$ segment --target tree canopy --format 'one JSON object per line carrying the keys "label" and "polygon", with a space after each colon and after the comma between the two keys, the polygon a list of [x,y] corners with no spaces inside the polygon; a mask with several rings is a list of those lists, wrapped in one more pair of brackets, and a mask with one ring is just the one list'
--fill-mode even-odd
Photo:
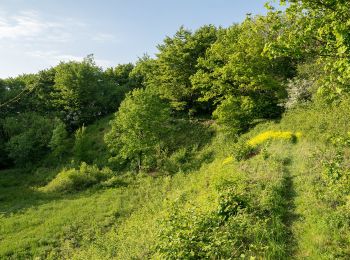
{"label": "tree canopy", "polygon": [[143,167],[151,167],[154,163],[155,155],[161,151],[164,147],[164,142],[165,134],[169,131],[170,115],[170,106],[157,95],[148,90],[136,89],[125,98],[118,111],[115,115],[115,119],[111,121],[111,130],[105,135],[105,140],[112,154],[114,159],[130,160],[137,165],[140,170]]}

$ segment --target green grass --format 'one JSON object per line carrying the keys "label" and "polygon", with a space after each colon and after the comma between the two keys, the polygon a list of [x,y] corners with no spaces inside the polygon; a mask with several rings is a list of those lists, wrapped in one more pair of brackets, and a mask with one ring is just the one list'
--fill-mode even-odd
{"label": "green grass", "polygon": [[[221,258],[254,257],[262,259],[350,259],[350,212],[349,193],[342,183],[329,183],[325,177],[325,162],[333,161],[339,149],[331,143],[332,137],[346,136],[349,128],[348,117],[350,109],[347,101],[336,106],[327,108],[316,106],[296,109],[285,115],[280,122],[261,123],[240,138],[247,140],[266,131],[283,131],[302,132],[302,137],[295,143],[285,140],[268,140],[260,146],[259,151],[246,160],[222,162],[234,152],[234,142],[221,134],[211,135],[213,130],[205,131],[198,124],[186,133],[179,122],[179,147],[197,146],[187,163],[187,171],[169,175],[150,176],[146,174],[123,173],[120,177],[124,180],[123,184],[108,186],[99,185],[80,192],[67,193],[44,192],[39,189],[50,182],[62,168],[40,168],[33,172],[17,169],[0,171],[0,259],[55,259],[59,258],[74,259],[139,259],[190,258],[194,259],[201,254],[202,258],[214,258],[213,253],[221,254]],[[101,137],[108,127],[106,119],[86,128],[93,148],[90,163],[104,164],[106,151]],[[248,202],[223,221],[221,214],[224,195],[231,201],[230,194],[238,194]],[[345,147],[340,170],[346,176],[349,163],[349,148]],[[199,160],[202,154],[210,153],[212,160]],[[190,223],[190,228],[183,228],[184,223]],[[191,168],[191,161],[195,167]]]}

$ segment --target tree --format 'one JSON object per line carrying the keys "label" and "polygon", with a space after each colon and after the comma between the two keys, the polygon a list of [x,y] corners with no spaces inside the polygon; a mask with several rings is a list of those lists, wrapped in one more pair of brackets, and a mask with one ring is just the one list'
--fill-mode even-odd
{"label": "tree", "polygon": [[121,103],[119,110],[115,115],[115,117],[111,122],[111,130],[105,136],[105,141],[112,155],[112,160],[126,160],[137,164],[138,169],[154,167],[156,156],[159,151],[165,147],[164,138],[168,130],[168,126],[170,118],[170,106],[157,95],[149,90],[137,89],[126,95],[126,99]]}
{"label": "tree", "polygon": [[287,79],[294,76],[295,72],[295,66],[292,59],[287,56],[280,57],[272,59],[264,55],[264,49],[266,44],[271,41],[274,41],[277,35],[270,32],[274,25],[269,17],[256,16],[258,17],[248,17],[241,25],[234,25],[225,30],[221,31],[218,36],[218,40],[207,50],[206,55],[198,60],[198,70],[196,74],[191,77],[193,88],[197,90],[200,94],[199,101],[209,102],[212,106],[211,111],[215,110],[217,105],[222,101],[232,96],[239,100],[241,96],[245,97],[249,97],[254,104],[254,118],[273,118],[279,116],[282,110],[279,104],[282,99],[286,97],[286,92],[283,86],[283,82]]}
{"label": "tree", "polygon": [[228,133],[235,135],[239,134],[247,130],[251,123],[254,118],[254,102],[251,98],[247,96],[243,96],[235,97],[231,96],[225,100],[221,102],[221,103],[214,112],[213,115],[217,120],[217,122],[221,127],[221,129]]}
{"label": "tree", "polygon": [[6,85],[4,80],[2,79],[0,79],[0,104],[3,104],[5,102],[4,97],[5,99],[6,89]]}
{"label": "tree", "polygon": [[339,98],[342,94],[350,92],[350,37],[349,27],[350,11],[350,5],[349,1],[341,0],[305,0],[299,1],[293,0],[291,1],[280,1],[282,4],[289,3],[288,7],[278,28],[280,31],[282,27],[283,32],[277,40],[266,48],[272,57],[278,57],[286,54],[305,59],[314,59],[314,63],[322,64],[324,73],[320,74],[318,81],[318,93],[325,101],[332,101]]}
{"label": "tree", "polygon": [[147,85],[156,77],[157,71],[157,62],[156,60],[151,58],[149,55],[145,54],[144,56],[138,59],[135,66],[129,75],[129,79],[131,84],[134,88],[139,88],[141,87],[146,88]]}
{"label": "tree", "polygon": [[125,64],[120,64],[114,68],[108,68],[105,72],[106,75],[111,78],[118,87],[121,86],[129,85],[129,75],[132,70],[133,70],[134,66],[133,64],[129,63]]}
{"label": "tree", "polygon": [[110,97],[109,102],[110,100],[111,104],[106,106],[113,108],[111,112],[115,112],[122,101],[125,97],[125,94],[135,88],[140,86],[135,84],[135,82],[130,78],[130,74],[134,68],[134,65],[130,63],[126,64],[120,64],[117,66],[113,68],[108,68],[104,73],[108,79],[112,81],[114,86],[113,87],[110,91],[109,95]]}
{"label": "tree", "polygon": [[43,115],[47,115],[46,116],[54,114],[57,115],[57,111],[55,109],[52,95],[53,95],[54,90],[56,70],[55,67],[49,69],[43,70],[36,74],[34,81],[32,85],[33,91],[32,97],[33,101],[33,106],[36,106],[36,111]]}
{"label": "tree", "polygon": [[64,154],[67,153],[68,147],[68,133],[66,129],[66,125],[60,120],[56,120],[55,124],[55,128],[53,129],[52,136],[50,141],[49,146],[53,155],[53,156],[58,157],[60,160]]}
{"label": "tree", "polygon": [[52,136],[53,124],[52,120],[44,117],[32,112],[24,113],[15,116],[6,118],[3,124],[4,130],[7,136],[5,147],[9,157],[18,165],[23,165],[27,163],[33,163],[39,161],[49,151],[48,146]]}
{"label": "tree", "polygon": [[[61,62],[56,68],[55,82],[53,95],[55,104],[57,109],[62,111],[62,120],[71,128],[76,128],[82,125],[82,124],[91,122],[97,118],[111,111],[111,94],[113,91],[114,86],[112,81],[104,75],[102,69],[96,66],[92,56],[89,56],[81,62],[72,61],[67,63]],[[116,106],[112,109],[116,110]]]}
{"label": "tree", "polygon": [[183,27],[180,28],[173,37],[167,37],[164,41],[164,43],[158,46],[159,52],[157,55],[158,59],[156,61],[156,72],[153,77],[147,83],[163,97],[171,101],[171,103],[174,108],[179,110],[192,108],[197,98],[195,92],[192,88],[190,77],[197,72],[197,60],[204,55],[207,48],[216,41],[217,30],[214,26],[211,25],[207,26],[203,26],[193,33]]}
{"label": "tree", "polygon": [[4,168],[10,165],[11,163],[10,158],[9,160],[8,154],[6,150],[6,146],[7,136],[4,129],[4,120],[0,118],[0,169]]}
{"label": "tree", "polygon": [[215,110],[215,105],[222,100],[225,96],[234,94],[232,90],[236,87],[233,81],[228,78],[228,76],[223,75],[225,67],[229,62],[236,50],[236,46],[241,30],[238,25],[234,25],[228,28],[220,30],[217,37],[217,41],[210,46],[207,50],[205,56],[198,59],[197,72],[191,76],[191,82],[194,88],[199,94],[198,101],[203,102],[209,102],[211,105],[211,111]]}
{"label": "tree", "polygon": [[10,78],[3,80],[1,84],[3,89],[1,95],[0,117],[13,116],[19,113],[34,111],[38,111],[38,103],[33,94],[34,86],[36,79],[36,74],[24,74],[14,78]]}

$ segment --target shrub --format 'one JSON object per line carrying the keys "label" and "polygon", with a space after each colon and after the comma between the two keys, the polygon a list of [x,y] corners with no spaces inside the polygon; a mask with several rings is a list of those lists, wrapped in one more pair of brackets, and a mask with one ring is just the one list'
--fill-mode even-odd
{"label": "shrub", "polygon": [[166,153],[162,154],[162,158],[159,159],[158,164],[159,169],[163,172],[169,174],[173,174],[179,172],[185,173],[199,169],[203,163],[212,161],[213,152],[209,149],[204,149],[200,150],[197,144],[193,146],[186,148],[184,147],[180,148],[172,153],[170,156]]}
{"label": "shrub", "polygon": [[254,104],[253,100],[249,97],[242,96],[240,97],[233,97],[229,97],[220,104],[214,112],[213,115],[217,120],[217,122],[221,127],[221,129],[230,134],[236,135],[245,131],[248,129],[251,123],[254,118]]}
{"label": "shrub", "polygon": [[70,192],[83,190],[87,188],[100,183],[107,180],[113,176],[113,172],[108,168],[99,169],[97,166],[93,165],[91,166],[83,162],[78,169],[64,169],[60,172],[58,174],[53,180],[44,187],[41,188],[42,191],[47,192]]}
{"label": "shrub", "polygon": [[247,143],[243,140],[236,143],[233,148],[233,157],[238,161],[245,160],[252,156],[256,153],[256,149],[254,147]]}
{"label": "shrub", "polygon": [[248,200],[243,192],[238,192],[233,188],[235,187],[230,187],[228,188],[223,190],[220,195],[219,200],[219,204],[217,213],[219,217],[221,217],[224,221],[228,220],[231,216],[234,216],[238,214],[241,209],[247,208],[248,204]]}
{"label": "shrub", "polygon": [[164,218],[160,226],[159,241],[156,247],[157,256],[161,259],[239,259],[244,253],[248,257],[264,256],[266,249],[264,237],[267,233],[267,221],[249,211],[251,210],[250,199],[244,191],[238,191],[234,186],[230,185],[223,188],[219,193],[218,209],[207,212],[202,212],[199,208],[182,209],[175,203],[170,211],[169,215]]}
{"label": "shrub", "polygon": [[66,126],[62,121],[58,120],[54,129],[53,128],[52,136],[50,141],[49,146],[54,156],[59,158],[60,160],[63,155],[63,154],[67,152],[68,148],[68,133],[66,130]]}
{"label": "shrub", "polygon": [[312,95],[310,91],[311,87],[312,89],[313,82],[309,80],[305,79],[294,78],[294,79],[288,81],[286,87],[288,94],[288,98],[285,103],[284,106],[286,109],[290,109],[298,105],[306,102],[311,100]]}
{"label": "shrub", "polygon": [[75,141],[73,149],[74,153],[74,157],[80,162],[81,161],[85,161],[87,158],[87,152],[89,149],[86,136],[86,127],[83,125],[82,127],[76,130],[75,135]]}
{"label": "shrub", "polygon": [[8,156],[18,165],[24,166],[24,164],[36,162],[41,159],[48,151],[48,146],[51,138],[53,126],[52,120],[34,113],[24,113],[11,117],[7,117],[4,121],[4,130],[8,138],[7,142],[5,144],[5,149],[8,153]]}
{"label": "shrub", "polygon": [[331,154],[327,154],[326,158],[322,160],[323,168],[323,172],[322,177],[323,183],[327,188],[326,196],[328,199],[333,198],[337,204],[341,204],[341,200],[344,200],[343,196],[346,196],[350,194],[350,172],[348,166],[347,152],[350,146],[350,133],[345,137],[334,137],[330,139],[334,150]]}
{"label": "shrub", "polygon": [[325,149],[320,151],[319,159],[322,163],[322,173],[314,183],[315,189],[318,199],[326,206],[328,211],[324,213],[325,226],[329,231],[329,235],[327,247],[331,253],[330,258],[349,258],[349,252],[348,248],[342,245],[349,245],[349,239],[348,230],[350,226],[350,213],[350,180],[349,159],[350,135],[346,136],[339,136],[331,138],[331,144],[326,145]]}

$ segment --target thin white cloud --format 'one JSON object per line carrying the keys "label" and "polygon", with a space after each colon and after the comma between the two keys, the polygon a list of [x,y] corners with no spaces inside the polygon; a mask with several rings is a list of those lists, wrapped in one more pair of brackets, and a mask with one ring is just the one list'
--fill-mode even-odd
{"label": "thin white cloud", "polygon": [[[0,58],[0,77],[12,76],[22,73],[29,73],[37,71],[46,67],[57,65],[61,61],[67,61],[71,60],[80,61],[85,57],[80,55],[86,55],[90,53],[94,53],[98,56],[102,48],[111,42],[115,43],[118,39],[112,34],[103,31],[99,31],[84,20],[80,20],[74,17],[49,16],[46,14],[31,10],[14,12],[10,13],[0,9]],[[95,58],[96,64],[104,68],[114,66],[111,60]]]}
{"label": "thin white cloud", "polygon": [[85,29],[88,28],[87,24],[74,18],[70,18],[52,17],[48,18],[43,16],[39,12],[31,10],[24,11],[21,11],[15,14],[9,14],[5,12],[0,12],[0,41],[13,41],[10,43],[15,43],[21,40],[21,44],[28,42],[29,44],[49,43],[60,43],[73,41],[76,36]]}
{"label": "thin white cloud", "polygon": [[2,17],[0,20],[0,39],[12,39],[37,36],[41,34],[46,31],[58,28],[63,28],[59,23],[47,22],[41,20],[38,14],[34,11],[23,11],[15,15]]}

